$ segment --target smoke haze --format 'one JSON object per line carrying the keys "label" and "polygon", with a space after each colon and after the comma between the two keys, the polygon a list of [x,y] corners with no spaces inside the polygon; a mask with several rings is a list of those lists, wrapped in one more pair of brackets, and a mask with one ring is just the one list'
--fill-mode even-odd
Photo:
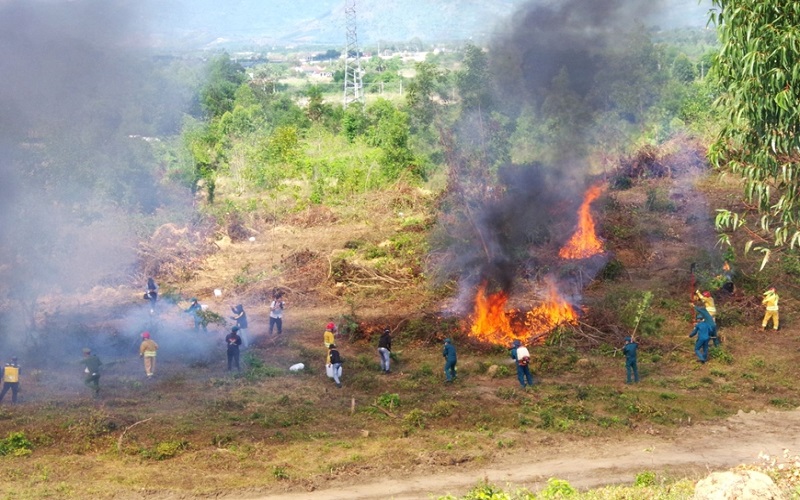
{"label": "smoke haze", "polygon": [[[136,262],[136,234],[158,207],[171,199],[161,190],[151,146],[137,137],[178,133],[188,92],[173,85],[152,64],[144,49],[149,34],[140,2],[127,0],[107,1],[6,0],[0,3],[0,141],[0,309],[4,311],[0,321],[0,355],[41,341],[56,332],[35,332],[38,300],[52,293],[89,293],[95,285],[116,286],[130,278]],[[78,315],[81,311],[65,311],[50,303],[49,312]]]}

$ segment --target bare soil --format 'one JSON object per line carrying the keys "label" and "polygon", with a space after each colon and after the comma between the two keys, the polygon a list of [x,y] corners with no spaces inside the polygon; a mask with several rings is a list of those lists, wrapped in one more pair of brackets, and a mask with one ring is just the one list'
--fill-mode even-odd
{"label": "bare soil", "polygon": [[699,479],[714,471],[725,470],[744,464],[764,464],[763,456],[783,458],[785,450],[800,450],[800,410],[787,411],[743,412],[718,422],[689,425],[669,434],[632,432],[612,439],[580,439],[543,443],[526,443],[527,451],[506,455],[482,467],[456,466],[443,473],[404,475],[402,471],[390,471],[381,479],[350,484],[340,484],[328,489],[261,496],[246,496],[229,498],[293,499],[311,498],[342,499],[376,499],[413,500],[451,494],[462,495],[483,480],[512,490],[523,487],[536,492],[545,487],[549,478],[563,479],[582,490],[615,484],[633,484],[637,474],[652,470],[663,477]]}

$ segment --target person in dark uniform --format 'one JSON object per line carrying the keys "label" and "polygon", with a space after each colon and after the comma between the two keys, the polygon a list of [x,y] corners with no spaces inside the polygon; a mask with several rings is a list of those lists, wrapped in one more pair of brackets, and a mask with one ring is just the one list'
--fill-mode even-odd
{"label": "person in dark uniform", "polygon": [[242,343],[242,339],[238,334],[239,328],[238,326],[234,326],[229,334],[225,338],[227,349],[227,353],[228,371],[231,371],[234,364],[238,372],[241,372],[240,365],[240,346]]}
{"label": "person in dark uniform", "polygon": [[83,350],[84,358],[81,363],[85,366],[84,372],[85,374],[85,384],[94,390],[94,396],[97,397],[99,393],[100,368],[102,363],[97,355],[93,354],[89,348],[84,348]]}
{"label": "person in dark uniform", "polygon": [[18,400],[19,382],[20,368],[17,362],[17,357],[12,357],[9,363],[6,364],[3,370],[3,387],[0,393],[0,403],[8,391],[11,390],[12,394],[12,404],[16,404]]}

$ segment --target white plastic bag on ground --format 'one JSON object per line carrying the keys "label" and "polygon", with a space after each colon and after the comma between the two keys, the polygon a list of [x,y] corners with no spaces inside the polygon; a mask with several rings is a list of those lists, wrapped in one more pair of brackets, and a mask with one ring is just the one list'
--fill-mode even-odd
{"label": "white plastic bag on ground", "polygon": [[304,368],[304,364],[302,363],[298,363],[289,367],[289,370],[293,372],[302,371]]}

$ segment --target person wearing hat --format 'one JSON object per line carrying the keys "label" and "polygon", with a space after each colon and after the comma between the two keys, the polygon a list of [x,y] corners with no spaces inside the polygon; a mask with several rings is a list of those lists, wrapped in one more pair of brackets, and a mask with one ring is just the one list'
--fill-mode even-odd
{"label": "person wearing hat", "polygon": [[326,348],[330,348],[330,345],[334,343],[334,338],[336,331],[336,327],[333,322],[330,322],[326,325],[326,329],[323,335],[323,342]]}
{"label": "person wearing hat", "polygon": [[327,366],[328,364],[331,368],[332,377],[337,388],[342,388],[341,380],[342,370],[342,364],[343,362],[339,352],[334,343],[331,343],[328,347]]}
{"label": "person wearing hat", "polygon": [[626,384],[637,383],[639,382],[637,356],[638,344],[628,335],[624,340],[625,342],[622,351],[626,358],[625,364],[626,370]]}
{"label": "person wearing hat", "polygon": [[697,299],[701,301],[706,309],[714,320],[716,316],[716,311],[714,299],[709,291],[700,292],[700,290],[696,290],[695,295]]}
{"label": "person wearing hat", "polygon": [[144,366],[147,378],[151,378],[154,374],[156,363],[156,357],[159,346],[156,342],[152,340],[149,332],[146,331],[141,334],[142,340],[140,347],[140,357],[142,357],[144,361]]}
{"label": "person wearing hat", "polygon": [[708,346],[711,335],[713,324],[706,321],[703,316],[698,314],[695,318],[699,320],[695,325],[689,336],[691,338],[697,336],[697,339],[695,345],[695,352],[700,363],[705,363],[708,358]]}
{"label": "person wearing hat", "polygon": [[380,360],[381,371],[386,374],[390,373],[391,348],[392,344],[391,332],[389,328],[385,328],[378,342],[378,352]]}
{"label": "person wearing hat", "polygon": [[230,317],[236,321],[236,327],[238,327],[238,334],[241,338],[242,346],[244,348],[248,347],[249,343],[247,332],[248,325],[247,316],[245,312],[242,303],[235,306],[230,306],[234,316]]}
{"label": "person wearing hat", "polygon": [[240,346],[242,343],[242,339],[238,333],[241,329],[237,326],[234,326],[229,334],[225,338],[227,349],[227,355],[228,371],[232,370],[234,364],[238,372],[241,372],[240,365]]}
{"label": "person wearing hat", "polygon": [[521,340],[514,340],[510,352],[511,358],[514,359],[516,365],[518,381],[523,389],[533,386],[533,377],[529,367],[530,361],[530,354],[527,348],[521,345]]}
{"label": "person wearing hat", "polygon": [[17,361],[17,357],[12,357],[9,363],[6,364],[3,370],[3,387],[1,392],[0,390],[0,403],[8,391],[11,390],[12,394],[12,404],[16,404],[18,398],[20,369]]}
{"label": "person wearing hat", "polygon": [[205,331],[206,329],[206,325],[201,314],[202,310],[202,306],[196,297],[192,297],[190,305],[184,312],[191,314],[193,318],[194,322],[194,329],[198,330],[201,325]]}
{"label": "person wearing hat", "polygon": [[85,384],[94,390],[95,398],[99,395],[100,368],[102,363],[96,354],[93,354],[89,348],[83,348],[83,352],[84,358],[81,363],[85,366],[84,372],[85,374]]}
{"label": "person wearing hat", "polygon": [[446,383],[452,383],[457,376],[456,370],[457,358],[456,350],[452,343],[450,338],[446,338],[444,341],[443,356],[445,359],[444,371],[446,376]]}
{"label": "person wearing hat", "polygon": [[778,305],[779,297],[774,287],[770,287],[763,295],[764,295],[762,302],[766,309],[764,317],[762,321],[762,328],[766,331],[770,320],[772,321],[773,330],[777,331],[779,328],[779,309]]}

